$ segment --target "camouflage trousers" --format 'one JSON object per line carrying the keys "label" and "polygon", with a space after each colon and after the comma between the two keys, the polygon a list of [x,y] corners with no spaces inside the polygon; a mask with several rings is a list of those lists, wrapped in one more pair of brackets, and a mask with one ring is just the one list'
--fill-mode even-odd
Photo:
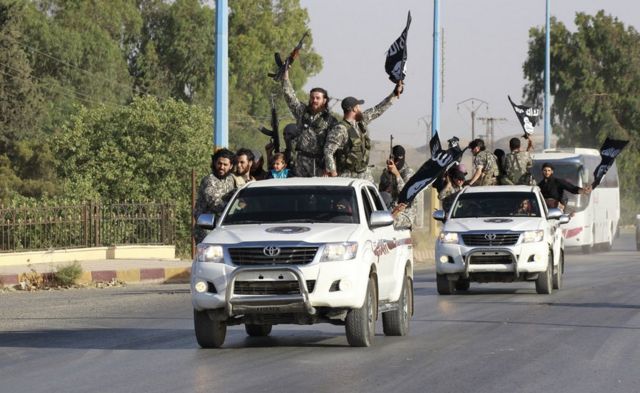
{"label": "camouflage trousers", "polygon": [[368,168],[364,171],[359,173],[346,170],[338,174],[338,176],[351,178],[362,179],[368,180],[374,183],[374,179],[372,174],[370,168],[366,167]]}
{"label": "camouflage trousers", "polygon": [[323,176],[324,172],[323,158],[315,158],[307,156],[301,154],[297,154],[295,159],[294,168],[294,172],[297,177],[318,177]]}

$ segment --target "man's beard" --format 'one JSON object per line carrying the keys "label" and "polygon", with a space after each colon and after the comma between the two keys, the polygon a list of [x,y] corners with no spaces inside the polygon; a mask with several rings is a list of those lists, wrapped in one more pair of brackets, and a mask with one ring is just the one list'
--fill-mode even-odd
{"label": "man's beard", "polygon": [[308,108],[310,113],[315,114],[322,112],[325,108],[325,107],[326,106],[322,105],[317,108],[315,108],[311,105],[309,105]]}
{"label": "man's beard", "polygon": [[214,173],[215,176],[219,179],[223,179],[228,176],[231,171],[222,171],[216,170]]}
{"label": "man's beard", "polygon": [[362,112],[358,112],[357,114],[356,112],[355,119],[357,122],[361,122],[363,119],[363,114]]}

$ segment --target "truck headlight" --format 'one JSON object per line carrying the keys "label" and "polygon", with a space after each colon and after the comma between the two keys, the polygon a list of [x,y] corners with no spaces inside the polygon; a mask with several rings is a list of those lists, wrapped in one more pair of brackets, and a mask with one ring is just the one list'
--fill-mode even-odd
{"label": "truck headlight", "polygon": [[332,261],[341,261],[354,259],[356,257],[358,246],[357,242],[345,242],[341,243],[327,243],[324,247],[323,253],[320,262]]}
{"label": "truck headlight", "polygon": [[459,243],[459,238],[458,233],[454,232],[441,232],[439,237],[439,241],[442,243],[449,244],[455,244]]}
{"label": "truck headlight", "polygon": [[197,245],[197,250],[196,261],[203,262],[224,263],[223,250],[222,246],[218,245],[214,245],[201,243]]}
{"label": "truck headlight", "polygon": [[525,231],[523,234],[523,243],[539,242],[543,240],[544,236],[544,231],[542,230],[537,230],[535,231]]}

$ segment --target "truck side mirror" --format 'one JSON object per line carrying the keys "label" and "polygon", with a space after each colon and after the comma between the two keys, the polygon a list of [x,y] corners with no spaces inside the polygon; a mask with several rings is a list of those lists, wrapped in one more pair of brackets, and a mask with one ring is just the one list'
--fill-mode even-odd
{"label": "truck side mirror", "polygon": [[557,208],[550,208],[548,211],[547,219],[551,220],[552,219],[560,219],[563,214],[562,210],[561,210]]}
{"label": "truck side mirror", "polygon": [[443,210],[437,210],[432,213],[433,220],[434,218],[437,222],[438,221],[444,222],[446,218],[446,212]]}
{"label": "truck side mirror", "polygon": [[369,226],[372,228],[388,226],[393,224],[394,220],[392,214],[388,211],[379,210],[372,212],[369,221]]}
{"label": "truck side mirror", "polygon": [[213,214],[200,214],[198,217],[196,225],[200,228],[208,230],[211,230],[215,228],[215,215]]}

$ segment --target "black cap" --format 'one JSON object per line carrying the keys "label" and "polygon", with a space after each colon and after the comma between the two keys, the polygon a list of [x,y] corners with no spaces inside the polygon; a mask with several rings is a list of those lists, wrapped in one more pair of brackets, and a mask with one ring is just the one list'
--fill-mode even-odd
{"label": "black cap", "polygon": [[344,112],[347,112],[353,109],[356,105],[360,105],[364,104],[365,100],[359,100],[354,97],[349,96],[343,99],[341,105]]}

